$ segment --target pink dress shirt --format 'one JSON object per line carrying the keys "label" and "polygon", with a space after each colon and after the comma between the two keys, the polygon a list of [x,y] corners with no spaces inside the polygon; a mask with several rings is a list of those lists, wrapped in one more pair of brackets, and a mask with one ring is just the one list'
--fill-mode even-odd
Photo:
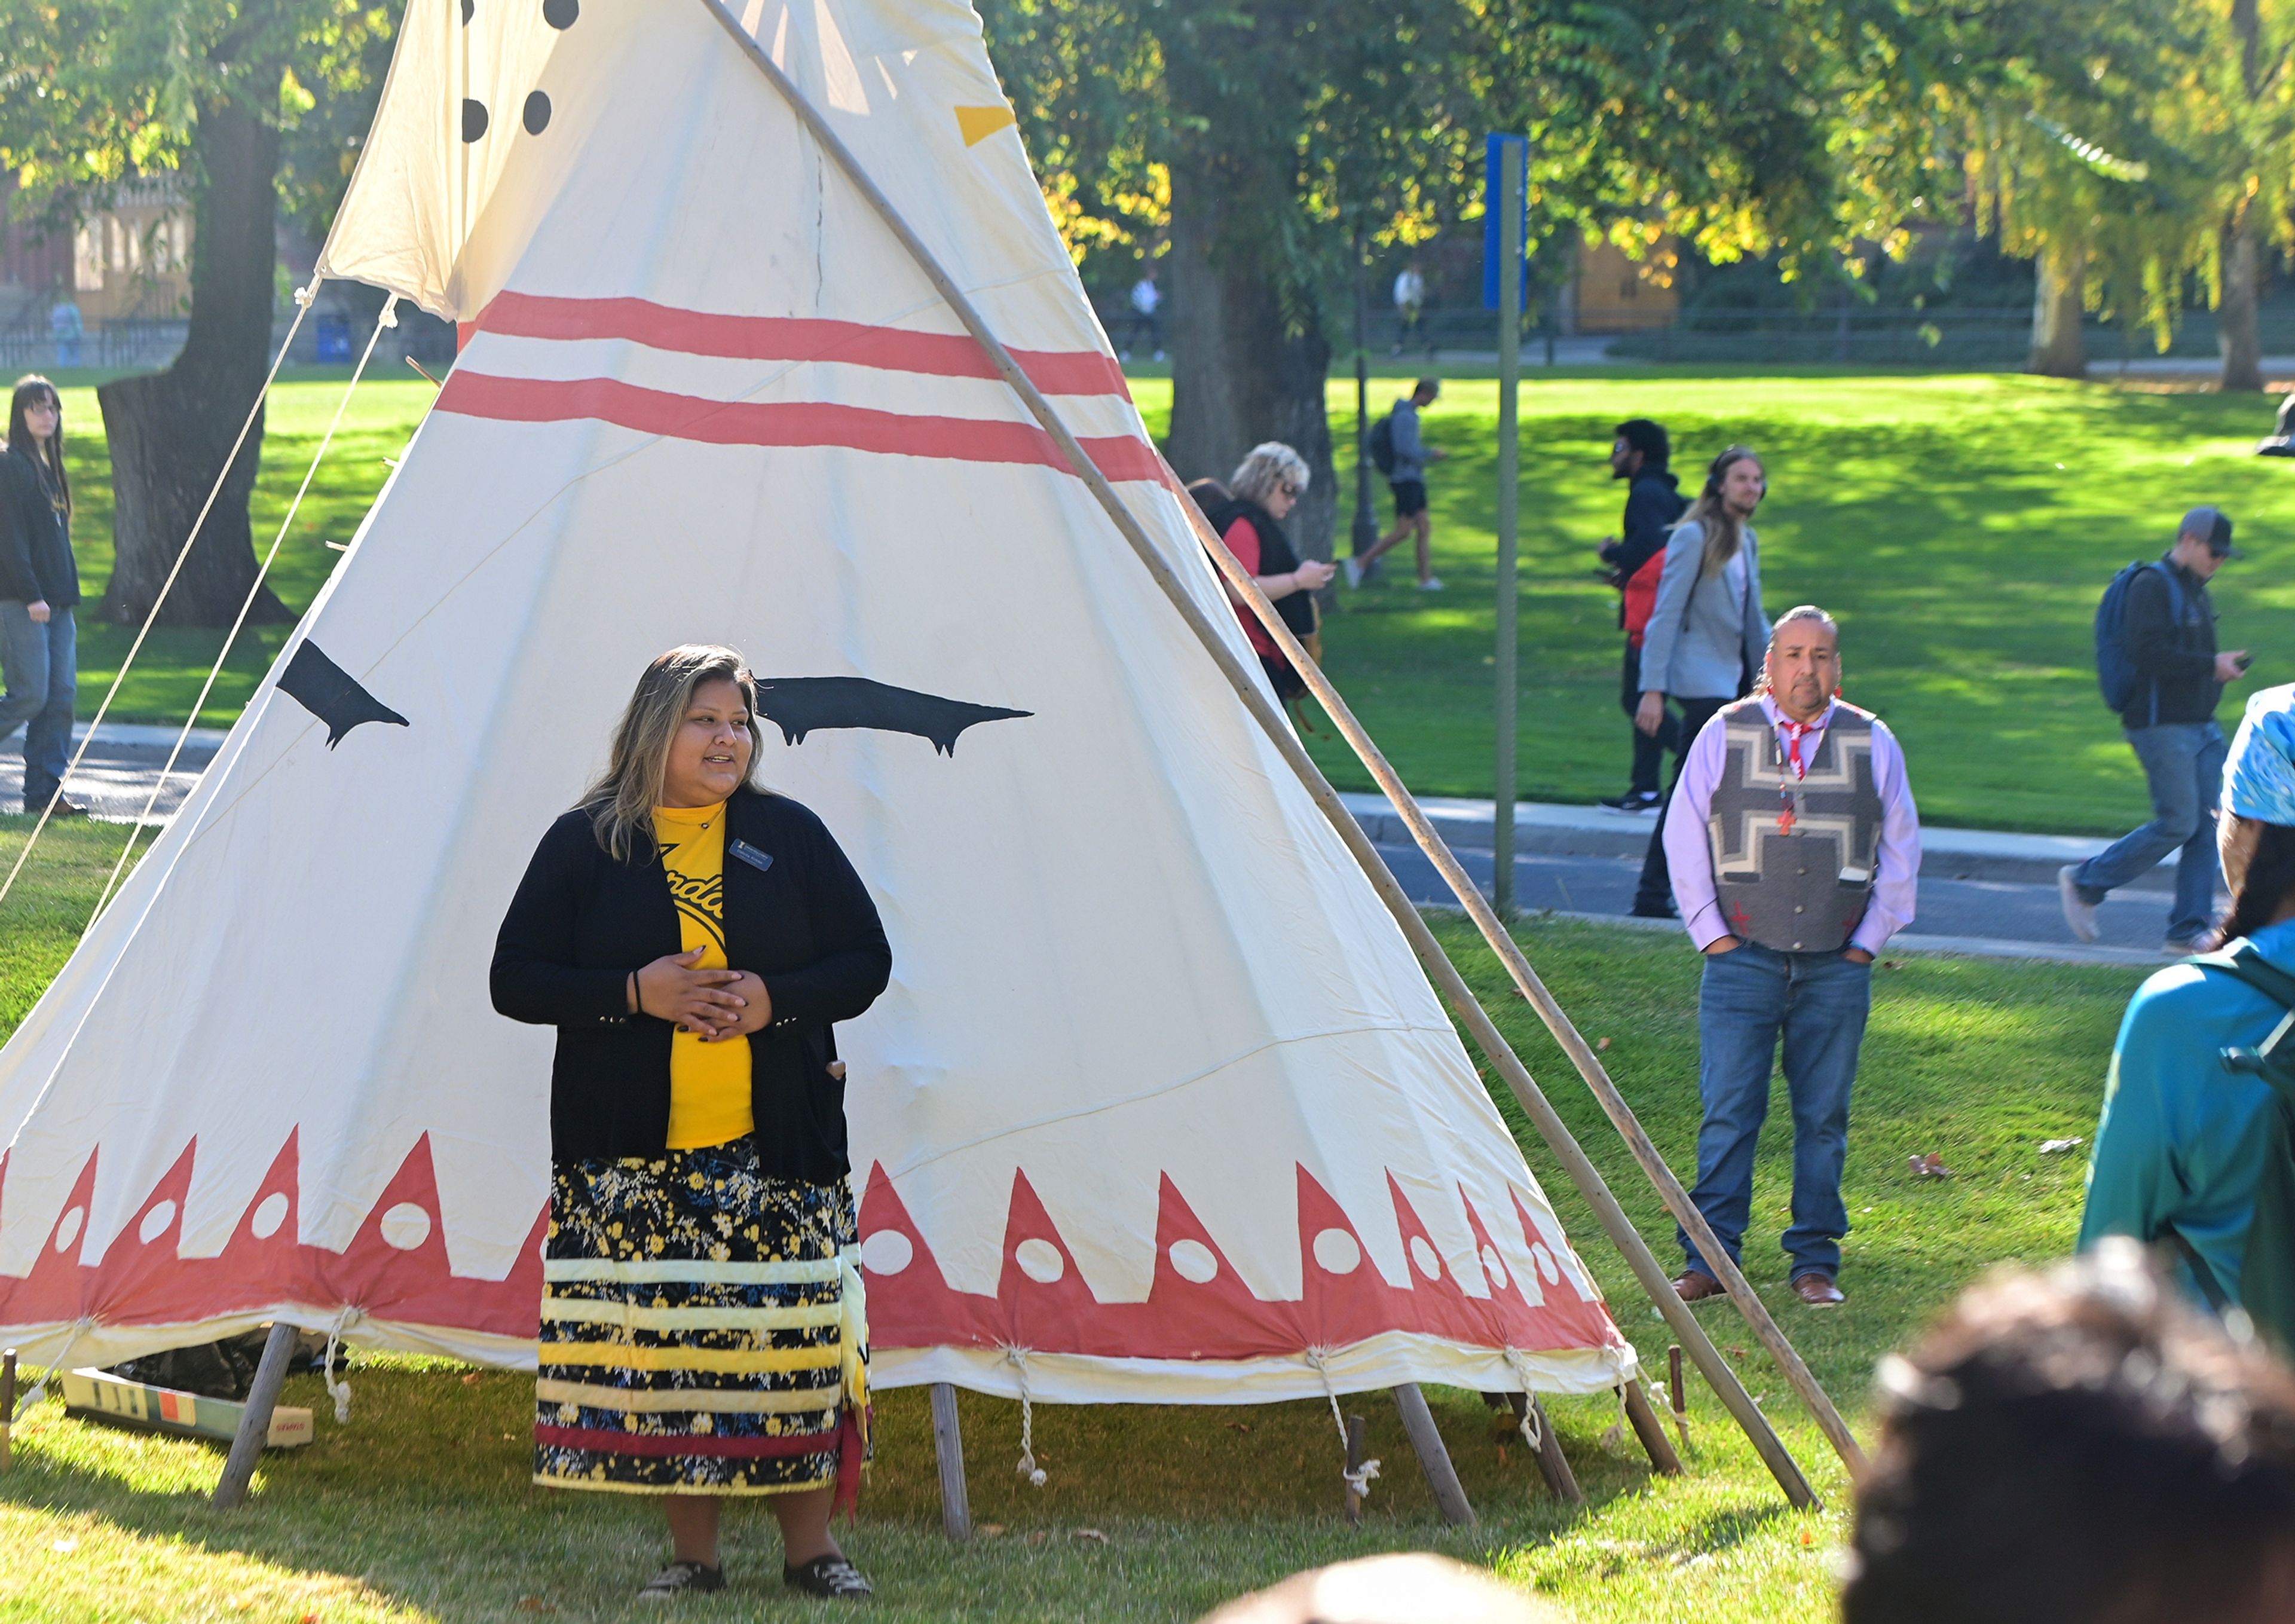
{"label": "pink dress shirt", "polygon": [[[1683,758],[1679,779],[1666,813],[1663,841],[1676,901],[1685,929],[1701,951],[1729,931],[1717,902],[1709,818],[1714,789],[1726,764],[1726,723],[1718,714],[1703,728]],[[1877,717],[1873,722],[1873,768],[1883,813],[1869,904],[1848,945],[1877,955],[1890,937],[1914,920],[1921,854],[1916,810],[1907,782],[1902,747]],[[1804,758],[1819,749],[1836,700],[1801,740]],[[1791,743],[1779,725],[1784,714],[1766,694],[1759,701],[1785,751]]]}

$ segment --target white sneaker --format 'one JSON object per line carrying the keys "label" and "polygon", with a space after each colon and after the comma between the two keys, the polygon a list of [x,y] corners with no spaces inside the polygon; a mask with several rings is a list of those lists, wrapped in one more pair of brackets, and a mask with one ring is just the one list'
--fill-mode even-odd
{"label": "white sneaker", "polygon": [[1358,559],[1351,557],[1342,559],[1342,566],[1348,586],[1352,589],[1359,589],[1361,583],[1362,567]]}
{"label": "white sneaker", "polygon": [[2060,869],[2058,877],[2061,902],[2065,921],[2072,934],[2082,943],[2093,943],[2098,940],[2097,905],[2087,902],[2079,896],[2075,879],[2078,865],[2065,865]]}
{"label": "white sneaker", "polygon": [[1440,577],[1430,576],[1419,582],[1419,590],[1426,592],[1440,592],[1445,590],[1444,585]]}

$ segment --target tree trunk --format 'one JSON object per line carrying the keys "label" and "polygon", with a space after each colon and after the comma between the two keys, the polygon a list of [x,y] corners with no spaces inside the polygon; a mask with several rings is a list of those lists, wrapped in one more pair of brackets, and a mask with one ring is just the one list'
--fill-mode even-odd
{"label": "tree trunk", "polygon": [[2085,249],[2079,246],[2044,245],[2036,263],[2036,282],[2031,342],[2027,371],[2042,375],[2079,379],[2087,377],[2083,328],[2084,311]]}
{"label": "tree trunk", "polygon": [[1173,165],[1170,253],[1171,313],[1166,330],[1174,375],[1169,457],[1182,478],[1227,477],[1253,445],[1272,439],[1290,444],[1309,464],[1310,486],[1286,529],[1303,558],[1331,559],[1339,502],[1325,396],[1331,348],[1314,308],[1293,312],[1298,332],[1286,332],[1279,269],[1269,260],[1276,247],[1261,233],[1230,228],[1225,208],[1242,189],[1223,184],[1214,167]]}
{"label": "tree trunk", "polygon": [[2223,232],[2221,241],[2221,293],[2218,308],[2218,339],[2222,360],[2220,389],[2225,392],[2259,392],[2263,387],[2258,311],[2259,258],[2255,209],[2245,209],[2239,222]]}
{"label": "tree trunk", "polygon": [[[215,483],[268,369],[274,295],[279,134],[246,109],[225,103],[203,109],[195,141],[201,175],[196,199],[191,312],[186,346],[168,370],[106,383],[97,391],[109,439],[115,502],[115,566],[101,613],[113,622],[139,625],[149,614]],[[164,626],[229,626],[257,575],[247,506],[258,466],[264,424],[259,415],[211,509],[159,619]],[[257,595],[248,617],[257,624],[294,618],[266,585]]]}

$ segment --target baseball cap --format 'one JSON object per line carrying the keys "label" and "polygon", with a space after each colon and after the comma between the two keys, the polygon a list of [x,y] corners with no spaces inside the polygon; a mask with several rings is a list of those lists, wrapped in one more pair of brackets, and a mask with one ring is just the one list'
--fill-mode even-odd
{"label": "baseball cap", "polygon": [[2178,534],[2197,535],[2206,540],[2211,551],[2218,558],[2234,559],[2247,556],[2233,544],[2234,524],[2231,518],[2213,505],[2201,505],[2188,510],[2181,522]]}

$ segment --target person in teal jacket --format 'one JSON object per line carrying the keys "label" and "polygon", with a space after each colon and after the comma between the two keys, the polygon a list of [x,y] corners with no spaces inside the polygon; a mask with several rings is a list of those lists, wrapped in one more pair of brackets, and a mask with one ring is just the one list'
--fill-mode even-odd
{"label": "person in teal jacket", "polygon": [[[2251,1233],[2268,1169],[2288,1153],[2278,1089],[2259,1072],[2226,1063],[2226,1051],[2262,1049],[2290,1015],[2289,1006],[2222,967],[2189,960],[2152,975],[2132,1000],[2117,1038],[2091,1164],[2079,1242],[2084,1250],[2109,1234],[2167,1245],[2185,1289],[2213,1307],[2246,1306]],[[2234,901],[2220,933],[2226,954],[2263,960],[2259,975],[2295,975],[2295,686],[2280,686],[2252,695],[2226,763],[2218,835],[2224,871]]]}

